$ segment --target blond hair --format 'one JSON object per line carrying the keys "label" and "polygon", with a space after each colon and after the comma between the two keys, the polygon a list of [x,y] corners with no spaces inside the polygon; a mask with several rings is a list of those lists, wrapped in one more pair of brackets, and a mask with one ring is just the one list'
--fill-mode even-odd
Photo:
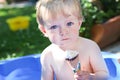
{"label": "blond hair", "polygon": [[73,15],[78,17],[78,19],[82,19],[83,17],[82,18],[82,13],[80,4],[79,0],[42,0],[38,1],[38,2],[36,6],[36,10],[37,20],[38,24],[44,25],[46,20],[49,18],[49,19],[54,20],[52,19],[57,19],[59,16],[61,14],[65,16]]}

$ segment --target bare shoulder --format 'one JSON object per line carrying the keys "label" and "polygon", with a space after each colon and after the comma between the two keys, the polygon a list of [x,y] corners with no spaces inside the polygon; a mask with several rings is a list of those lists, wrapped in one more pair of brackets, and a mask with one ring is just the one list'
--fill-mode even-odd
{"label": "bare shoulder", "polygon": [[89,54],[90,52],[93,53],[100,53],[100,49],[96,42],[93,41],[89,39],[83,38],[81,38],[82,42],[82,45],[83,43],[85,50],[86,48],[88,52],[89,50]]}
{"label": "bare shoulder", "polygon": [[49,45],[49,46],[45,48],[41,54],[41,63],[45,63],[43,64],[48,63],[46,64],[53,62],[51,61],[52,59],[52,45]]}
{"label": "bare shoulder", "polygon": [[97,47],[95,46],[99,47],[98,46],[95,41],[85,38],[81,38],[81,40],[85,45],[89,45],[91,47]]}

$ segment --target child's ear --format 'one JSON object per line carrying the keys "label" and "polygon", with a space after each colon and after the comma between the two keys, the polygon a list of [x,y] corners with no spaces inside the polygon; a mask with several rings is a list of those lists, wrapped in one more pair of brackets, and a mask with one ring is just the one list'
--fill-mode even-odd
{"label": "child's ear", "polygon": [[82,24],[82,20],[79,20],[79,26],[83,25]]}
{"label": "child's ear", "polygon": [[45,26],[39,25],[38,26],[38,27],[43,34],[47,37],[45,28],[43,27]]}
{"label": "child's ear", "polygon": [[82,20],[79,20],[78,25],[79,25],[79,29],[80,29],[82,24]]}
{"label": "child's ear", "polygon": [[46,33],[45,29],[42,25],[38,25],[38,27],[43,34]]}

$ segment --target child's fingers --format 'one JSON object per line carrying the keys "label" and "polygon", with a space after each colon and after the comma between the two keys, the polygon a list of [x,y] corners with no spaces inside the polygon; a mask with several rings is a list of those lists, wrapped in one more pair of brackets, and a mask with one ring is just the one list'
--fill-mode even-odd
{"label": "child's fingers", "polygon": [[79,71],[81,70],[77,71],[74,75],[74,78],[77,80],[88,80],[89,78],[90,73],[89,75],[89,73],[85,71]]}
{"label": "child's fingers", "polygon": [[82,76],[78,75],[77,76],[76,72],[74,76],[75,80],[82,80]]}

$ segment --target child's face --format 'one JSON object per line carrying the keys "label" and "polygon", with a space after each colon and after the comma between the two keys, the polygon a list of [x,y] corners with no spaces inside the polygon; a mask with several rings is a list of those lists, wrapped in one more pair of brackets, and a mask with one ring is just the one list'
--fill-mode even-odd
{"label": "child's face", "polygon": [[79,31],[82,21],[83,20],[78,20],[78,18],[74,16],[67,16],[67,17],[60,15],[62,16],[58,16],[60,17],[54,20],[49,21],[48,19],[44,27],[45,29],[44,34],[48,37],[51,42],[61,47],[66,46],[70,46],[76,42],[78,40],[79,36]]}

